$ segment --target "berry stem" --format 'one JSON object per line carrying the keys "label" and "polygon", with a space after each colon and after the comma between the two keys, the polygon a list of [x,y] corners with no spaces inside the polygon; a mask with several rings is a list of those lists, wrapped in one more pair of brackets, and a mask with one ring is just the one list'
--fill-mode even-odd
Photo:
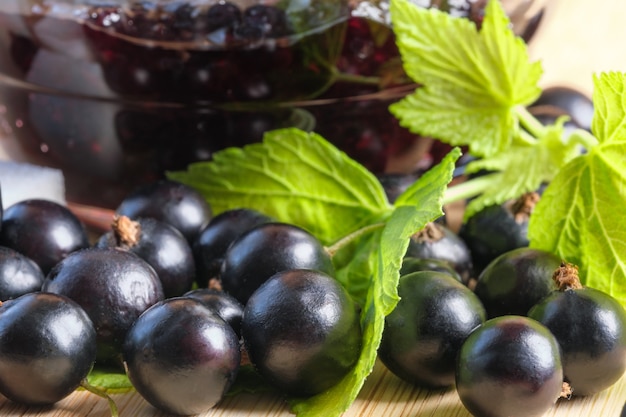
{"label": "berry stem", "polygon": [[112,230],[115,237],[117,246],[124,248],[129,248],[137,245],[140,240],[141,232],[141,227],[139,222],[131,220],[128,216],[114,216]]}
{"label": "berry stem", "polygon": [[526,130],[530,135],[526,135],[526,140],[530,140],[532,137],[532,142],[536,141],[536,139],[545,135],[545,126],[524,106],[519,106],[515,108],[515,113],[518,118],[520,123]]}
{"label": "berry stem", "polygon": [[580,144],[587,150],[589,150],[598,144],[598,139],[594,135],[587,131],[583,129],[577,129],[570,134],[569,140]]}
{"label": "berry stem", "polygon": [[364,227],[357,230],[345,236],[326,248],[326,250],[332,258],[339,250],[355,240],[366,234],[382,228],[384,227],[386,223],[376,223]]}
{"label": "berry stem", "polygon": [[575,265],[564,262],[562,262],[559,268],[557,268],[552,277],[558,287],[559,291],[563,291],[571,289],[579,289],[583,288],[579,278],[578,269]]}
{"label": "berry stem", "polygon": [[452,186],[447,189],[444,195],[443,202],[444,205],[474,197],[483,193],[493,182],[493,178],[499,174],[495,173],[482,176],[465,181]]}
{"label": "berry stem", "polygon": [[371,85],[378,86],[381,82],[381,78],[376,76],[363,76],[350,74],[339,72],[337,72],[335,76],[335,82],[345,82],[349,83],[367,85]]}
{"label": "berry stem", "polygon": [[81,382],[80,386],[87,391],[107,400],[108,401],[111,417],[118,417],[119,415],[117,406],[115,402],[105,391],[90,384],[89,383],[86,378]]}

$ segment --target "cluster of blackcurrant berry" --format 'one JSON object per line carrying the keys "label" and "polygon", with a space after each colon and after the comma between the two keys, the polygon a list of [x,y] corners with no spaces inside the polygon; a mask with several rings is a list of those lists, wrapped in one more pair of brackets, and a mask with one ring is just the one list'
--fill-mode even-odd
{"label": "cluster of blackcurrant berry", "polygon": [[226,394],[238,374],[242,361],[247,358],[261,375],[284,392],[300,397],[317,394],[336,384],[353,366],[360,355],[361,333],[358,307],[344,288],[333,277],[334,269],[330,254],[315,237],[303,229],[246,208],[230,210],[213,217],[210,207],[197,191],[177,182],[165,180],[142,186],[124,199],[117,209],[109,231],[90,237],[77,216],[66,207],[46,200],[23,200],[4,210],[0,235],[0,364],[5,371],[0,377],[0,392],[13,401],[30,405],[53,404],[84,384],[93,366],[124,370],[136,391],[160,411],[182,415],[197,414],[213,407]]}
{"label": "cluster of blackcurrant berry", "polygon": [[[195,189],[167,179],[146,185],[129,194],[118,207],[109,230],[96,236],[89,236],[78,217],[64,206],[44,200],[24,200],[3,210],[0,232],[0,362],[0,393],[17,402],[30,405],[54,404],[82,385],[95,365],[123,370],[138,393],[151,405],[164,412],[185,415],[201,413],[217,404],[232,386],[243,363],[251,362],[257,372],[275,388],[296,398],[318,394],[335,385],[358,361],[362,340],[358,306],[335,278],[331,255],[314,235],[299,227],[283,222],[249,208],[232,209],[214,216],[209,205]],[[472,261],[464,241],[442,223],[434,221],[411,239],[400,273],[398,306],[387,318],[378,354],[383,364],[399,378],[430,389],[455,386],[462,403],[474,416],[539,416],[564,395],[592,395],[614,384],[626,371],[626,313],[620,303],[603,292],[580,286],[576,268],[547,252],[523,247],[508,251],[492,260],[474,280]]]}
{"label": "cluster of blackcurrant berry", "polygon": [[606,293],[581,285],[576,267],[545,251],[524,247],[509,251],[495,258],[478,276],[472,289],[465,285],[457,272],[449,273],[443,269],[427,271],[413,268],[417,261],[413,258],[406,258],[398,289],[401,299],[395,310],[387,317],[379,357],[391,372],[408,382],[429,388],[447,388],[455,386],[462,403],[476,417],[516,415],[523,417],[541,416],[562,397],[593,395],[611,386],[621,378],[626,370],[626,311],[618,301]]}
{"label": "cluster of blackcurrant berry", "polygon": [[[456,234],[445,216],[412,237],[402,269],[398,291],[401,299],[397,307],[387,318],[379,355],[382,362],[398,377],[417,385],[430,388],[455,387],[463,404],[475,416],[541,416],[561,397],[593,395],[613,385],[626,372],[626,313],[622,305],[608,294],[580,284],[577,268],[548,252],[529,248],[528,229],[530,217],[543,192],[544,186],[513,200],[484,208],[460,224]],[[548,89],[536,104],[535,112],[548,118],[569,113],[575,128],[589,129],[588,121],[593,111],[592,102],[571,88]],[[378,176],[391,202],[415,180],[417,173],[411,176],[387,174]],[[464,164],[462,160],[457,169],[462,171]]]}

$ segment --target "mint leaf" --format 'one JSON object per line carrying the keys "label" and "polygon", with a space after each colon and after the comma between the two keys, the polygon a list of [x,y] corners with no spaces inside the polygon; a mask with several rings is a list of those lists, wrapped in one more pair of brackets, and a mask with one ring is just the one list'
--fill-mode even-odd
{"label": "mint leaf", "polygon": [[594,105],[595,111],[592,128],[598,139],[598,144],[590,149],[588,153],[572,161],[561,170],[545,191],[530,220],[529,235],[531,246],[551,251],[581,268],[581,278],[584,284],[611,294],[626,306],[626,228],[621,208],[626,207],[626,128],[624,124],[626,113],[626,74],[609,73],[594,78]]}
{"label": "mint leaf", "polygon": [[531,143],[521,143],[512,145],[506,150],[491,157],[469,163],[466,169],[466,173],[474,173],[484,170],[496,172],[487,175],[490,180],[480,196],[470,201],[465,210],[465,218],[468,218],[485,207],[495,204],[502,204],[508,200],[516,198],[524,193],[535,191],[544,183],[549,183],[566,163],[580,155],[580,147],[576,142],[564,140],[564,131],[563,124],[566,119],[559,119],[556,124],[543,128],[543,136]]}
{"label": "mint leaf", "polygon": [[514,109],[520,105],[527,105],[535,101],[541,91],[537,84],[543,71],[539,63],[530,63],[525,43],[512,32],[509,21],[499,1],[489,1],[485,13],[485,18],[480,31],[467,19],[453,17],[436,9],[427,9],[417,6],[406,0],[391,0],[391,13],[394,30],[406,73],[416,82],[423,85],[415,93],[392,105],[390,109],[402,125],[419,134],[433,137],[453,145],[468,145],[471,153],[478,156],[488,156],[507,148],[518,133],[518,124]]}
{"label": "mint leaf", "polygon": [[391,209],[381,185],[373,174],[316,134],[291,128],[267,132],[262,143],[249,145],[243,148],[230,148],[215,154],[213,161],[191,164],[186,171],[168,173],[168,177],[194,187],[204,195],[215,213],[235,208],[245,207],[254,208],[279,220],[296,224],[308,230],[325,244],[329,244],[353,231],[387,215]]}
{"label": "mint leaf", "polygon": [[420,230],[429,222],[442,215],[442,203],[444,191],[451,180],[455,163],[461,153],[455,148],[439,165],[431,169],[421,177],[397,200],[394,210],[383,229],[375,232],[377,242],[370,254],[373,276],[361,314],[361,320],[363,332],[363,340],[361,356],[353,371],[346,376],[340,383],[323,393],[304,400],[300,399],[291,400],[293,411],[300,417],[328,417],[339,416],[348,409],[358,394],[365,380],[370,374],[374,366],[384,326],[384,319],[395,307],[398,301],[397,286],[399,278],[399,270],[411,235]]}

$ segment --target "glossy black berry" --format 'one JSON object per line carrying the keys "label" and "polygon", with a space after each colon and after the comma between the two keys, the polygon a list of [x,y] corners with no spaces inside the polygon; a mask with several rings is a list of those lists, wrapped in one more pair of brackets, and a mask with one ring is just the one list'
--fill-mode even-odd
{"label": "glossy black berry", "polygon": [[273,222],[262,224],[253,228],[234,241],[226,252],[220,273],[221,283],[224,290],[232,295],[240,302],[245,305],[248,299],[257,288],[273,275],[278,272],[293,269],[311,269],[318,270],[333,275],[334,269],[330,255],[316,237],[301,228],[290,224]]}
{"label": "glossy black berry", "polygon": [[449,262],[460,275],[464,283],[469,282],[473,275],[473,268],[471,254],[465,242],[457,235],[447,227],[439,223],[432,222],[426,225],[424,229],[411,237],[406,253],[406,256],[417,258],[439,259]]}
{"label": "glossy black berry", "polygon": [[405,380],[418,385],[433,388],[453,386],[455,377],[455,361],[462,344],[472,331],[486,320],[486,313],[478,297],[466,286],[448,274],[440,272],[423,271],[401,276],[398,287],[398,293],[400,300],[396,307],[386,318],[382,340],[378,352],[380,360],[396,375]]}
{"label": "glossy black berry", "polygon": [[70,210],[56,202],[40,199],[30,199],[15,203],[6,209],[3,215],[2,228],[0,235],[0,245],[14,249],[36,262],[45,275],[57,263],[74,251],[89,247],[88,236],[81,222]]}
{"label": "glossy black berry", "polygon": [[386,195],[389,202],[393,204],[399,195],[403,193],[412,184],[419,178],[420,174],[418,173],[410,173],[406,174],[402,173],[382,173],[377,175],[377,177],[383,187]]}
{"label": "glossy black berry", "polygon": [[474,417],[540,417],[554,405],[561,394],[563,383],[563,373],[558,342],[549,330],[539,322],[523,316],[503,316],[489,320],[472,332],[463,344],[457,362],[456,379],[456,388],[461,401]]}
{"label": "glossy black berry", "polygon": [[570,117],[572,122],[578,127],[590,131],[594,112],[594,108],[592,100],[582,92],[570,87],[560,86],[553,86],[543,90],[540,97],[532,104],[531,109],[532,113],[545,114],[566,115]]}
{"label": "glossy black berry", "polygon": [[210,409],[223,397],[234,381],[238,371],[241,357],[238,337],[227,323],[199,301],[191,298],[180,297],[165,300],[145,311],[137,320],[129,331],[124,346],[124,359],[128,375],[133,385],[143,398],[163,412],[184,415],[195,415]]}
{"label": "glossy black berry", "polygon": [[16,298],[22,295],[40,290],[45,277],[39,266],[29,258],[10,248],[0,246],[0,301]]}
{"label": "glossy black berry", "polygon": [[272,218],[252,209],[243,208],[224,211],[212,218],[208,225],[203,229],[192,245],[197,272],[196,280],[199,287],[206,287],[208,283],[211,279],[218,278],[219,273],[226,251],[232,242],[241,235],[256,226],[273,220]]}
{"label": "glossy black berry", "polygon": [[557,288],[552,278],[553,273],[561,266],[561,260],[558,256],[546,251],[526,247],[513,250],[502,254],[489,264],[478,277],[474,291],[481,300],[486,309],[489,318],[510,314],[521,315],[526,315],[529,309],[541,299]]}
{"label": "glossy black berry", "polygon": [[116,210],[116,214],[126,216],[132,219],[144,217],[154,218],[169,224],[179,230],[189,242],[193,241],[210,220],[212,213],[209,205],[199,192],[187,185],[171,180],[162,180],[141,186],[131,192],[120,204]]}
{"label": "glossy black berry", "polygon": [[621,378],[626,370],[626,312],[620,303],[610,295],[595,289],[581,286],[578,280],[577,271],[573,266],[565,264],[554,274],[560,288],[540,301],[528,311],[528,316],[537,320],[546,326],[555,336],[561,348],[565,381],[571,386],[572,394],[576,396],[592,395],[609,387]]}
{"label": "glossy black berry", "polygon": [[0,393],[15,402],[30,405],[49,405],[61,400],[73,392],[81,383],[91,370],[96,357],[96,332],[93,324],[83,309],[76,303],[66,297],[54,294],[35,292],[2,303],[0,307],[0,383]]}
{"label": "glossy black berry", "polygon": [[138,256],[128,251],[115,248],[89,248],[71,254],[53,268],[44,281],[42,290],[66,296],[82,306],[93,322],[97,331],[98,353],[98,361],[120,364],[121,348],[128,330],[142,312],[164,298],[161,282],[153,268],[145,261]]}
{"label": "glossy black berry", "polygon": [[399,272],[401,276],[407,275],[414,272],[427,271],[433,271],[445,273],[451,276],[459,282],[463,282],[462,278],[453,266],[448,262],[440,259],[418,258],[407,256],[403,259],[401,268]]}
{"label": "glossy black berry", "polygon": [[242,335],[248,356],[261,375],[282,391],[297,396],[308,396],[320,393],[334,385],[349,372],[359,358],[361,342],[361,332],[357,307],[343,287],[333,278],[319,271],[305,270],[291,270],[278,273],[265,282],[252,296],[246,305],[242,322]]}
{"label": "glossy black berry", "polygon": [[101,236],[96,243],[96,247],[115,247],[127,250],[139,256],[154,268],[161,282],[165,298],[179,296],[191,289],[195,278],[196,270],[192,250],[188,242],[182,234],[171,225],[152,218],[140,218],[132,220],[125,216],[119,216],[114,219],[111,231]]}
{"label": "glossy black berry", "polygon": [[534,207],[540,198],[539,193],[534,192],[525,194],[519,198],[502,204],[489,206],[478,212],[465,221],[459,231],[459,235],[470,250],[475,271],[478,274],[492,261],[498,256],[506,252],[529,245],[528,232],[528,224]]}
{"label": "glossy black berry", "polygon": [[200,288],[189,291],[182,296],[195,299],[203,303],[204,305],[217,314],[229,324],[238,336],[240,336],[241,322],[243,314],[244,306],[226,292],[220,290],[209,288]]}

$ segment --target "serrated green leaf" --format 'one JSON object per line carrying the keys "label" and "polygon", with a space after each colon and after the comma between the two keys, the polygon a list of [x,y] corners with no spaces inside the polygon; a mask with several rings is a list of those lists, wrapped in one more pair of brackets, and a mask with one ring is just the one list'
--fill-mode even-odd
{"label": "serrated green leaf", "polygon": [[548,126],[544,129],[544,135],[535,142],[525,144],[521,143],[510,146],[507,150],[491,157],[469,163],[466,169],[466,173],[475,173],[484,170],[494,172],[488,175],[490,183],[480,196],[470,201],[465,210],[466,219],[487,206],[504,203],[508,200],[516,198],[525,193],[535,191],[543,184],[551,182],[561,168],[574,158],[580,155],[580,149],[578,144],[572,141],[564,140],[564,131],[563,124],[566,119],[561,119],[556,124]]}
{"label": "serrated green leaf", "polygon": [[529,104],[536,100],[541,91],[538,85],[542,70],[539,62],[530,63],[525,43],[512,32],[507,16],[498,1],[488,1],[482,28],[479,32],[473,23],[466,19],[456,18],[436,9],[425,9],[405,0],[391,0],[391,14],[397,41],[407,74],[415,81],[423,85],[415,93],[392,105],[389,110],[399,119],[401,124],[416,133],[433,137],[453,145],[468,145],[472,154],[479,156],[488,156],[507,148],[517,133],[517,120],[513,110],[516,106]]}
{"label": "serrated green leaf", "polygon": [[360,227],[372,227],[370,233],[359,238],[349,255],[355,255],[347,263],[342,281],[352,296],[360,302],[363,337],[361,357],[355,367],[339,384],[323,393],[306,399],[291,399],[291,405],[298,416],[338,416],[350,407],[374,366],[386,316],[397,303],[397,283],[401,264],[410,236],[442,213],[442,200],[460,152],[457,148],[437,166],[424,175],[400,197],[395,206],[390,206],[379,181],[361,166],[339,151],[321,137],[292,129],[270,132],[261,144],[251,145],[242,149],[230,149],[216,154],[213,162],[193,165],[187,172],[171,174],[170,178],[185,182],[201,190],[218,213],[232,207],[253,207],[284,221],[292,222],[313,231],[331,242],[353,232]]}
{"label": "serrated green leaf", "polygon": [[594,113],[592,123],[592,131],[600,142],[608,142],[616,144],[624,144],[626,141],[626,89],[625,81],[626,73],[609,72],[599,75],[594,75],[594,92],[593,97]]}
{"label": "serrated green leaf", "polygon": [[230,148],[215,154],[213,161],[191,164],[186,171],[168,173],[169,178],[191,185],[202,193],[216,213],[235,208],[246,207],[254,208],[283,221],[299,225],[318,237],[324,244],[328,244],[369,223],[388,214],[391,209],[381,184],[373,174],[318,135],[291,128],[267,132],[262,143],[249,145],[243,148]]}
{"label": "serrated green leaf", "polygon": [[431,169],[405,192],[382,230],[375,231],[375,235],[379,242],[373,249],[370,255],[373,267],[373,277],[367,293],[366,301],[362,309],[361,318],[363,333],[363,340],[361,356],[353,371],[346,376],[338,385],[323,393],[305,400],[292,400],[292,408],[298,417],[334,417],[339,416],[348,409],[358,394],[365,380],[374,367],[384,326],[384,319],[395,307],[398,301],[397,286],[399,278],[399,270],[411,236],[442,214],[442,203],[444,191],[451,180],[455,163],[461,152],[455,148],[439,165]]}
{"label": "serrated green leaf", "polygon": [[566,260],[579,266],[583,283],[588,286],[602,290],[612,295],[626,307],[626,219],[621,210],[626,204],[626,131],[624,127],[624,116],[626,112],[626,75],[611,73],[595,78],[594,104],[598,104],[592,127],[598,136],[599,144],[590,149],[587,154],[575,159],[562,169],[545,191],[531,218],[529,232],[531,246],[554,252]]}

